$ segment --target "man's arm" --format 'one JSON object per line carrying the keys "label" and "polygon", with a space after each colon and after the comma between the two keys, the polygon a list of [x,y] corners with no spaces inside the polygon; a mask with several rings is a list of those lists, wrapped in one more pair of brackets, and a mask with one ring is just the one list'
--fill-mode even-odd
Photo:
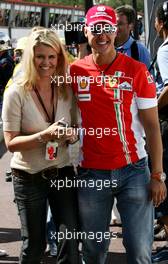
{"label": "man's arm", "polygon": [[[139,114],[141,122],[144,128],[146,135],[146,139],[148,151],[151,159],[151,164],[152,169],[151,174],[154,173],[163,172],[162,159],[162,145],[158,115],[158,111],[157,107],[147,109],[143,110],[139,110]],[[166,188],[165,183],[151,178],[150,187],[150,191],[151,199],[152,199],[155,206],[159,206],[160,203],[163,202],[166,197]]]}
{"label": "man's arm", "polygon": [[139,61],[143,63],[148,67],[146,68],[149,68],[151,63],[151,58],[150,54],[148,50],[142,43],[138,41],[139,58]]}

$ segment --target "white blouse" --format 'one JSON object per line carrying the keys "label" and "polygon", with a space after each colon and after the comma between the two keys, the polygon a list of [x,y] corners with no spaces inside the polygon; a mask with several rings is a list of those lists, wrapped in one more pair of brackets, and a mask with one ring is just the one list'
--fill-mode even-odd
{"label": "white blouse", "polygon": [[[36,105],[30,93],[30,91],[26,91],[21,87],[16,84],[12,84],[5,92],[3,102],[2,116],[3,124],[3,131],[20,131],[22,135],[28,135],[36,133],[41,131],[47,128],[50,124],[45,121],[42,115]],[[57,157],[56,160],[46,160],[45,157],[46,144],[42,144],[35,148],[30,150],[15,152],[11,160],[11,168],[14,168],[26,171],[30,173],[35,173],[42,170],[52,166],[55,166],[59,168],[70,165],[70,159],[68,150],[67,146],[63,146],[58,147]],[[69,87],[69,95],[67,101],[62,98],[58,98],[57,107],[55,118],[55,122],[63,118],[71,126],[71,119],[72,97],[72,92]]]}

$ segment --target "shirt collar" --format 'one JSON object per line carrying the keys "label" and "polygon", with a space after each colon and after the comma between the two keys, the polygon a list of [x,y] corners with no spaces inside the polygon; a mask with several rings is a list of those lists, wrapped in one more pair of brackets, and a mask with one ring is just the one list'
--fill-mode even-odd
{"label": "shirt collar", "polygon": [[125,50],[126,50],[130,48],[132,43],[133,43],[134,39],[130,36],[128,40],[122,45],[118,47],[117,48],[118,51],[122,49]]}

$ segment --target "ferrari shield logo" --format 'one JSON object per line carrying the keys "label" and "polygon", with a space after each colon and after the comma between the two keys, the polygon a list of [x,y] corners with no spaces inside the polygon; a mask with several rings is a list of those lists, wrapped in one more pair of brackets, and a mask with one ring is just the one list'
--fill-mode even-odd
{"label": "ferrari shield logo", "polygon": [[116,87],[116,86],[118,82],[117,78],[113,77],[114,76],[109,76],[109,87],[112,88]]}

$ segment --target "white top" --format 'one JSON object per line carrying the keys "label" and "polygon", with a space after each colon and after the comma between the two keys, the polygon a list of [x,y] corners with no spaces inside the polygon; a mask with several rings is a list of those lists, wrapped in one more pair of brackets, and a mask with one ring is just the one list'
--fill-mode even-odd
{"label": "white top", "polygon": [[[38,109],[30,93],[30,91],[26,91],[21,87],[16,84],[12,84],[5,92],[3,102],[2,116],[3,124],[3,131],[20,131],[22,135],[28,135],[36,133],[41,131],[47,128],[50,124],[45,121],[42,115]],[[42,144],[35,148],[30,150],[15,152],[11,160],[11,168],[14,168],[26,171],[30,173],[35,173],[42,170],[52,166],[55,166],[60,168],[65,166],[70,165],[70,161],[67,147],[58,147],[58,152],[56,160],[45,160],[45,151],[46,145]],[[65,100],[62,98],[58,98],[57,106],[57,110],[55,120],[56,121],[64,117],[64,120],[70,124],[71,124],[71,115],[70,111],[72,107],[72,92],[69,88],[69,96],[67,100]]]}
{"label": "white top", "polygon": [[168,84],[168,71],[167,73],[168,65],[168,44],[165,45],[165,43],[168,43],[168,38],[166,38],[166,39],[159,48],[158,51],[157,56],[157,60],[159,68],[159,69],[163,83],[164,86]]}

